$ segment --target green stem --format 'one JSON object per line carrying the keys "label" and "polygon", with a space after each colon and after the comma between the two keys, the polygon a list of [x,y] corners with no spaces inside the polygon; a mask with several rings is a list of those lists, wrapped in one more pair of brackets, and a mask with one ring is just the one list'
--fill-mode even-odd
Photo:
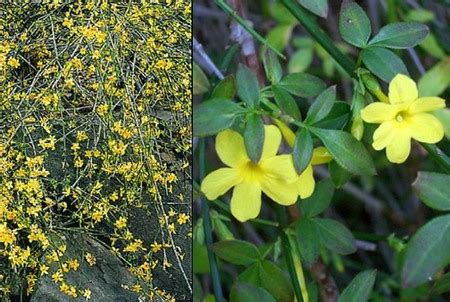
{"label": "green stem", "polygon": [[294,259],[292,254],[293,248],[290,244],[288,236],[283,229],[287,226],[287,220],[285,208],[277,204],[275,205],[277,217],[279,224],[279,233],[281,240],[282,247],[291,279],[297,301],[298,302],[303,301],[302,294],[299,281],[297,277],[297,273],[296,271]]}
{"label": "green stem", "polygon": [[450,158],[441,150],[435,145],[432,144],[420,143],[423,147],[429,154],[432,159],[448,174],[450,174]]}
{"label": "green stem", "polygon": [[303,8],[299,5],[297,1],[291,0],[281,0],[282,3],[293,15],[304,27],[319,44],[333,57],[337,64],[339,64],[350,76],[354,75],[355,64],[349,57],[344,54],[335,46],[335,42],[319,27],[317,23],[309,13]]}
{"label": "green stem", "polygon": [[310,301],[308,292],[307,290],[305,278],[301,261],[301,255],[298,241],[290,235],[289,239],[291,243],[292,244],[290,245],[295,247],[294,259],[295,257],[295,266],[298,277],[300,280],[302,297],[304,302],[308,302]]}
{"label": "green stem", "polygon": [[[215,297],[216,301],[222,302],[224,301],[223,294],[221,286],[220,277],[216,258],[212,250],[212,246],[213,242],[211,222],[209,214],[209,206],[206,200],[202,196],[201,201],[202,214],[204,227],[205,238],[207,246],[207,252],[209,261],[213,287]],[[205,176],[205,144],[204,139],[200,139],[198,147],[199,147],[199,176],[202,180]]]}
{"label": "green stem", "polygon": [[225,12],[233,18],[249,33],[253,36],[253,38],[270,48],[273,51],[279,56],[285,60],[285,56],[279,51],[271,45],[248,24],[247,21],[237,14],[235,10],[226,3],[225,1],[221,0],[215,0],[216,5],[218,6]]}

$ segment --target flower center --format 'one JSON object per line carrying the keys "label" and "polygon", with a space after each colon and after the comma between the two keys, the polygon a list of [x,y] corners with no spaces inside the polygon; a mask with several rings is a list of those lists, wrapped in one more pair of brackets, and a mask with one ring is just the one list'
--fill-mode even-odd
{"label": "flower center", "polygon": [[252,161],[249,161],[243,165],[240,170],[242,177],[247,181],[254,181],[258,182],[261,178],[263,176],[264,172],[261,166],[261,165],[253,163]]}
{"label": "flower center", "polygon": [[397,114],[396,118],[395,118],[397,122],[403,122],[405,117],[404,116],[404,115],[400,113],[398,114]]}

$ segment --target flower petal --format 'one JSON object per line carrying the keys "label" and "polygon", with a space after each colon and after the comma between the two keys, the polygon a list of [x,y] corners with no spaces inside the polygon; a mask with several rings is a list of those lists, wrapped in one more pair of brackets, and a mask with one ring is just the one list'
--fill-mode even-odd
{"label": "flower petal", "polygon": [[231,200],[230,206],[232,215],[237,219],[242,222],[247,220],[252,219],[257,217],[260,211],[261,205],[261,188],[258,183],[250,182],[246,182],[235,186]]}
{"label": "flower petal", "polygon": [[313,165],[317,165],[326,163],[330,162],[333,158],[332,156],[325,147],[316,147],[318,148],[314,148],[311,163]]}
{"label": "flower petal", "polygon": [[433,111],[438,109],[445,108],[445,100],[441,98],[437,97],[423,97],[414,101],[411,105],[408,110],[410,114]]}
{"label": "flower petal", "polygon": [[444,136],[444,131],[442,123],[434,116],[430,114],[426,113],[420,113],[412,116],[408,118],[408,121],[412,137],[413,138],[418,141],[431,144],[439,142]]}
{"label": "flower petal", "polygon": [[216,146],[215,144],[216,151],[221,161],[230,167],[235,167],[240,165],[244,162],[249,160],[246,151],[243,138],[238,132],[231,130],[226,130],[219,133],[216,138]]}
{"label": "flower petal", "polygon": [[386,150],[386,154],[389,161],[393,163],[402,163],[406,160],[410,153],[411,145],[411,138],[409,134],[405,131],[396,131],[393,140],[387,145]]}
{"label": "flower petal", "polygon": [[395,121],[386,121],[381,124],[375,131],[373,137],[373,143],[372,145],[375,150],[381,150],[391,143],[395,135]]}
{"label": "flower petal", "polygon": [[262,160],[259,164],[266,175],[273,178],[279,178],[283,179],[288,182],[294,182],[297,178],[297,174],[294,167],[293,163],[292,154],[282,154],[284,155],[275,156]]}
{"label": "flower petal", "polygon": [[300,176],[299,175],[297,182],[296,180],[297,191],[301,198],[304,199],[310,197],[314,191],[315,185],[315,181],[313,175],[313,170],[312,165],[308,165],[307,167]]}
{"label": "flower petal", "polygon": [[361,117],[365,122],[372,123],[382,123],[382,122],[394,119],[403,106],[398,106],[384,103],[380,102],[375,102],[370,104],[361,110]]}
{"label": "flower petal", "polygon": [[207,175],[203,180],[201,186],[201,190],[209,200],[213,200],[217,198],[222,195],[229,190],[229,189],[242,181],[241,177],[236,169],[228,168],[221,168],[214,171]]}
{"label": "flower petal", "polygon": [[262,191],[270,198],[276,202],[282,205],[291,205],[295,203],[297,199],[298,195],[295,183],[289,183],[284,180],[279,178],[269,177],[265,177],[261,183]]}
{"label": "flower petal", "polygon": [[276,126],[272,125],[267,125],[263,128],[265,128],[265,135],[263,149],[261,157],[261,160],[274,156],[277,154],[279,147],[281,143],[281,135],[280,131]]}
{"label": "flower petal", "polygon": [[397,74],[392,80],[389,85],[389,100],[391,104],[406,103],[411,102],[418,98],[418,92],[416,84],[412,79],[405,75],[401,74]]}

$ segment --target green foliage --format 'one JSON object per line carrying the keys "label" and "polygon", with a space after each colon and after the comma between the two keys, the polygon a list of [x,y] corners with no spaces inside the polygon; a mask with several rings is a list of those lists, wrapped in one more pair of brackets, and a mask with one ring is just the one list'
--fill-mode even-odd
{"label": "green foliage", "polygon": [[405,287],[414,287],[422,284],[433,278],[435,273],[449,263],[450,259],[448,252],[450,249],[450,215],[444,215],[431,220],[422,227],[417,232],[412,238],[408,244],[405,261],[402,271],[402,282]]}
{"label": "green foliage", "polygon": [[418,88],[420,96],[436,96],[440,95],[447,89],[450,84],[450,56],[438,63],[426,72],[419,80],[418,84]]}
{"label": "green foliage", "polygon": [[284,89],[283,89],[276,85],[272,85],[272,90],[274,98],[277,104],[283,112],[289,115],[293,118],[297,120],[301,120],[301,114],[299,109],[294,98]]}
{"label": "green foliage", "polygon": [[272,51],[268,50],[264,52],[263,63],[265,70],[266,76],[272,84],[274,84],[278,83],[282,76],[282,68],[278,59]]}
{"label": "green foliage", "polygon": [[309,131],[305,128],[302,128],[297,132],[292,154],[294,163],[294,167],[299,175],[303,172],[310,163],[312,157],[313,151],[313,142],[312,137]]}
{"label": "green foliage", "polygon": [[401,49],[413,47],[419,44],[427,35],[429,31],[427,26],[421,23],[415,22],[400,22],[398,23],[389,24],[381,28],[377,35],[369,41],[369,45],[374,46],[384,47],[396,49]]}
{"label": "green foliage", "polygon": [[299,0],[299,3],[304,7],[313,13],[321,17],[326,18],[326,17],[328,13],[328,0]]}
{"label": "green foliage", "polygon": [[279,87],[284,89],[288,92],[294,95],[302,97],[309,97],[316,96],[323,91],[326,87],[325,83],[319,78],[315,76],[305,73],[292,73],[282,78],[278,85]]}
{"label": "green foliage", "polygon": [[226,99],[230,100],[233,99],[236,94],[236,85],[235,80],[233,75],[229,75],[226,77],[215,86],[211,94],[211,99]]}
{"label": "green foliage", "polygon": [[391,81],[394,76],[399,73],[409,75],[408,71],[405,65],[401,59],[393,52],[385,48],[379,47],[372,47],[372,46],[365,49],[361,51],[362,60],[367,68],[374,74],[382,79],[387,82]]}
{"label": "green foliage", "polygon": [[195,63],[193,65],[193,94],[196,95],[202,94],[208,91],[210,87],[210,84],[206,76],[200,67]]}
{"label": "green foliage", "polygon": [[307,116],[305,119],[305,123],[311,125],[322,120],[329,114],[332,109],[334,102],[336,98],[336,86],[331,86],[320,94],[313,103],[310,107],[308,111]]}
{"label": "green foliage", "polygon": [[330,178],[322,180],[317,183],[314,193],[310,197],[303,200],[299,203],[299,207],[303,215],[307,217],[313,217],[318,215],[324,211],[330,204],[332,200],[335,190],[332,182]]}
{"label": "green foliage", "polygon": [[419,197],[426,205],[432,208],[437,210],[446,211],[450,210],[450,198],[449,200],[450,192],[450,176],[445,174],[441,174],[432,172],[425,172],[421,171],[412,185],[416,192]]}
{"label": "green foliage", "polygon": [[255,163],[259,162],[260,158],[261,158],[264,141],[265,136],[264,131],[264,125],[262,121],[260,116],[254,113],[250,113],[245,120],[247,121],[244,132],[244,140],[247,153],[250,159]]}
{"label": "green foliage", "polygon": [[202,103],[194,109],[194,116],[193,123],[194,135],[200,137],[212,135],[230,127],[234,122],[238,115],[244,113],[244,108],[228,99],[213,99]]}
{"label": "green foliage", "polygon": [[292,287],[289,280],[280,268],[271,262],[267,260],[261,260],[261,261],[254,263],[238,276],[238,281],[245,282],[264,289],[272,295],[276,301],[284,302],[288,302],[292,301],[293,297],[293,292]]}
{"label": "green foliage", "polygon": [[239,65],[236,75],[237,91],[238,96],[251,108],[255,107],[259,104],[260,100],[260,93],[258,81],[256,77],[247,67],[243,65]]}
{"label": "green foliage", "polygon": [[256,286],[248,283],[236,281],[231,289],[230,298],[230,302],[262,302],[260,301],[274,302],[276,301],[272,295],[268,291],[261,287]]}
{"label": "green foliage", "polygon": [[339,298],[339,302],[365,302],[369,300],[369,297],[375,282],[376,272],[375,270],[368,270],[358,274],[344,290]]}
{"label": "green foliage", "polygon": [[374,165],[371,157],[362,143],[358,141],[346,131],[326,129],[310,128],[313,133],[318,137],[319,137],[333,157],[336,162],[349,172],[356,175],[373,175],[375,171]]}
{"label": "green foliage", "polygon": [[321,244],[325,246],[329,249],[339,254],[347,255],[355,252],[356,250],[354,243],[354,238],[351,232],[342,224],[335,220],[323,218],[313,218],[312,220],[316,226],[319,234]]}
{"label": "green foliage", "polygon": [[222,259],[226,261],[234,264],[243,265],[247,266],[252,264],[261,260],[261,256],[256,246],[252,244],[245,241],[237,240],[225,240],[217,242],[213,246],[213,250],[216,255]]}
{"label": "green foliage", "polygon": [[371,32],[371,27],[370,22],[366,14],[362,8],[355,2],[351,0],[344,0],[342,3],[341,9],[339,17],[339,30],[342,37],[348,43],[358,47],[363,48],[367,45]]}

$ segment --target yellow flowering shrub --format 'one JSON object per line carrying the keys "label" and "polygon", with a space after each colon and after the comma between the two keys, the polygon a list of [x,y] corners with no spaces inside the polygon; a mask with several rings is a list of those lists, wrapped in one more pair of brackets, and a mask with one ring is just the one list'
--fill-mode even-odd
{"label": "yellow flowering shrub", "polygon": [[[95,292],[66,282],[65,273],[78,270],[81,262],[95,267],[95,256],[88,254],[68,259],[64,255],[66,249],[61,240],[66,232],[80,232],[100,241],[116,254],[135,276],[137,283],[122,285],[150,300],[156,295],[168,300],[174,299],[172,288],[157,288],[153,283],[152,270],[160,268],[165,272],[173,261],[172,271],[181,269],[186,251],[180,249],[172,234],[180,231],[180,237],[189,242],[186,228],[179,227],[189,222],[188,192],[180,192],[185,176],[189,174],[191,96],[190,65],[191,5],[189,1],[58,1],[18,1],[13,4],[0,3],[0,295],[6,302],[11,295],[32,294],[40,278],[48,275],[69,298],[82,297],[96,301]],[[151,241],[146,241],[133,231],[131,209],[139,209],[154,216],[160,228],[149,230]],[[169,206],[164,204],[168,197],[179,205],[173,217],[167,213]],[[190,288],[186,272],[181,272],[186,278],[185,288]],[[161,246],[157,250],[152,241],[158,242]]]}

